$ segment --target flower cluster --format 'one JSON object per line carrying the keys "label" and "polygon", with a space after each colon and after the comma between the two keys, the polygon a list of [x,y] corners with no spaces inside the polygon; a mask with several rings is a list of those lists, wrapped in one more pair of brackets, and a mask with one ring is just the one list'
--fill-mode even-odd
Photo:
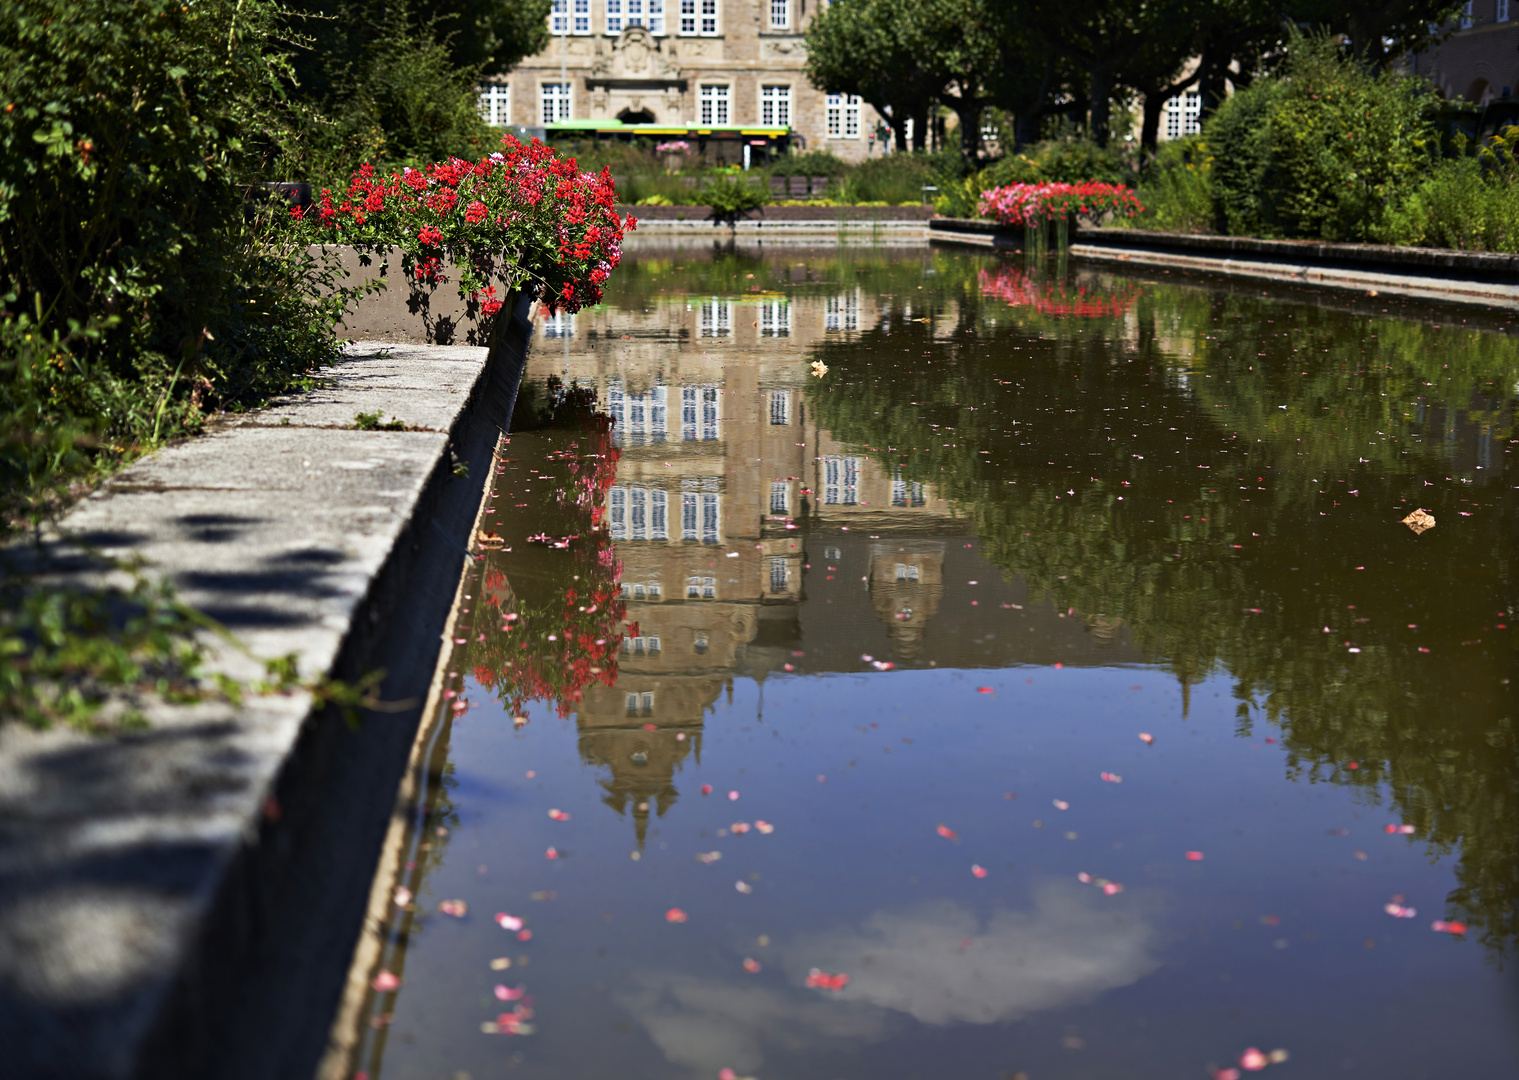
{"label": "flower cluster", "polygon": [[658,144],[655,148],[656,152],[665,153],[680,152],[682,153],[689,152],[691,148],[689,143],[683,140],[674,140]]}
{"label": "flower cluster", "polygon": [[549,309],[573,311],[600,302],[604,282],[620,260],[624,230],[637,227],[633,216],[623,220],[615,211],[616,194],[610,174],[582,172],[575,161],[534,140],[526,145],[509,135],[502,140],[503,149],[474,162],[456,158],[421,169],[405,168],[382,175],[366,164],[354,175],[345,193],[323,189],[311,209],[291,211],[312,243],[349,244],[364,250],[400,250],[406,275],[431,285],[443,281],[446,258],[460,269],[460,294],[485,294],[483,306],[490,315],[502,305],[485,283],[499,273],[516,289],[533,289]]}
{"label": "flower cluster", "polygon": [[1084,217],[1091,221],[1109,213],[1130,218],[1144,210],[1133,190],[1124,186],[1092,181],[1077,184],[1059,183],[1022,183],[984,190],[978,203],[978,212],[981,216],[994,218],[1003,224],[1033,226],[1063,217]]}

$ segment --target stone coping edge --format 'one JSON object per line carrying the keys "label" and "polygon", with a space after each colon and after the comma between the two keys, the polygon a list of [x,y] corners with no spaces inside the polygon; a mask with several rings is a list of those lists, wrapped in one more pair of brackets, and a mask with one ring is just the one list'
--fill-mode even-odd
{"label": "stone coping edge", "polygon": [[[1073,236],[1069,255],[1089,261],[1148,266],[1356,291],[1374,296],[1384,294],[1492,307],[1519,307],[1519,257],[1405,248],[1382,248],[1370,245],[1334,245],[1297,241],[1271,241],[1149,233],[1138,230],[1083,230]],[[946,219],[930,223],[930,243],[980,247],[1001,251],[1022,251],[1022,230],[983,221]],[[1381,261],[1376,257],[1390,252],[1411,257]],[[1421,264],[1412,256],[1437,256]],[[1357,253],[1355,259],[1343,256],[1347,250]],[[1257,250],[1256,258],[1239,256]]]}
{"label": "stone coping edge", "polygon": [[[0,729],[0,772],[12,786],[0,830],[0,1076],[44,1080],[259,1080],[315,1074],[361,933],[373,876],[415,738],[499,434],[510,422],[532,332],[532,299],[519,295],[492,321],[485,349],[376,348],[337,368],[320,389],[242,418],[137,463],[79,506],[71,530],[106,550],[134,539],[94,539],[88,529],[150,512],[136,541],[197,607],[206,594],[229,602],[221,618],[259,657],[297,649],[304,674],[350,679],[384,668],[379,699],[406,706],[364,714],[353,728],[334,709],[314,710],[306,693],[154,710],[147,730],[92,738],[67,730]],[[407,432],[354,432],[351,418],[378,402],[408,418]],[[87,582],[99,576],[62,541],[48,563]],[[247,676],[253,661],[215,651],[210,668]],[[268,513],[242,524],[234,511],[266,499]],[[197,487],[173,487],[175,468],[198,474]],[[39,948],[38,926],[62,933],[61,943]],[[300,426],[281,426],[280,413],[296,414]],[[321,472],[287,473],[299,463]]]}

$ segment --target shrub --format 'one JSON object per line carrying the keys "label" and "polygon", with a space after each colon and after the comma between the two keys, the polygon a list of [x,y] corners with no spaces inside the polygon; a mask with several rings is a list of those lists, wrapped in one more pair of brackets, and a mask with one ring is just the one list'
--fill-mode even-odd
{"label": "shrub", "polygon": [[123,459],[138,447],[195,427],[209,407],[236,407],[300,383],[308,369],[336,355],[332,331],[343,297],[321,301],[306,255],[267,229],[268,217],[248,214],[245,199],[259,162],[251,137],[282,129],[279,82],[289,74],[275,43],[280,13],[271,0],[208,0],[187,6],[165,0],[16,0],[0,16],[0,212],[0,314],[5,431],[1,448],[7,515],[39,512],[79,472]]}
{"label": "shrub", "polygon": [[1425,82],[1395,71],[1369,73],[1328,37],[1295,37],[1283,78],[1264,80],[1238,93],[1209,120],[1203,138],[1213,152],[1212,186],[1218,224],[1224,232],[1340,239],[1366,238],[1376,233],[1386,208],[1412,189],[1439,147],[1432,119],[1436,99]]}
{"label": "shrub", "polygon": [[1503,176],[1485,173],[1479,161],[1468,157],[1440,161],[1416,189],[1390,207],[1371,238],[1390,243],[1476,251],[1519,252],[1519,185]]}
{"label": "shrub", "polygon": [[1214,228],[1214,209],[1212,197],[1212,173],[1214,159],[1206,143],[1197,138],[1165,142],[1144,173],[1138,187],[1138,196],[1146,209],[1132,220],[1136,227],[1192,233],[1209,232]]}
{"label": "shrub", "polygon": [[711,209],[713,221],[732,223],[741,215],[770,203],[768,191],[760,184],[752,182],[742,175],[734,176],[718,176],[705,186],[700,195],[700,205],[706,205]]}
{"label": "shrub", "polygon": [[941,193],[935,202],[938,212],[951,216],[969,217],[975,214],[981,191],[1013,184],[1076,183],[1091,181],[1132,186],[1135,177],[1127,158],[1119,147],[1100,148],[1088,140],[1071,138],[1044,140],[1019,154],[1006,156],[976,172],[961,176],[950,170],[940,170]]}
{"label": "shrub", "polygon": [[922,201],[924,185],[937,185],[936,161],[925,154],[896,153],[870,159],[855,166],[838,184],[838,200],[842,203],[858,205],[870,202],[888,204],[918,203]]}
{"label": "shrub", "polygon": [[1084,218],[1094,221],[1108,215],[1130,217],[1144,209],[1133,191],[1123,186],[1090,181],[1083,183],[1014,184],[982,191],[977,207],[978,215],[993,218],[1004,224],[1031,226],[1063,218]]}
{"label": "shrub", "polygon": [[766,172],[772,176],[817,176],[840,177],[849,171],[850,166],[840,158],[825,151],[810,151],[798,154],[794,153],[780,157],[766,167]]}

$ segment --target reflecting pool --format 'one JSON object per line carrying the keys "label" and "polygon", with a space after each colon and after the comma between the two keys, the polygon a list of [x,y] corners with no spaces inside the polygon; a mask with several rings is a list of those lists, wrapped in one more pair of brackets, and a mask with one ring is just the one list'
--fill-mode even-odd
{"label": "reflecting pool", "polygon": [[[484,556],[466,571],[413,822],[383,871],[387,902],[361,975],[373,988],[344,1033],[343,1076],[411,1078],[1169,1078],[1237,1075],[1400,1078],[1513,1075],[1519,1055],[1514,971],[1519,922],[1519,743],[1514,694],[1519,350],[1509,317],[1344,295],[925,250],[737,250],[720,246],[635,249],[598,310],[540,318],[524,388],[480,517]],[[1402,520],[1422,508],[1436,523],[1420,532]]]}

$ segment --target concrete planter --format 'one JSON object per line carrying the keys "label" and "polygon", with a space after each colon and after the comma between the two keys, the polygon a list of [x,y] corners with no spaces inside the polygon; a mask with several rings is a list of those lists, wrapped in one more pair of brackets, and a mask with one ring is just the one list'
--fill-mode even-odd
{"label": "concrete planter", "polygon": [[[384,290],[362,298],[341,324],[340,335],[354,340],[414,344],[491,346],[493,331],[479,301],[459,296],[459,269],[452,262],[445,264],[445,281],[435,286],[408,278],[402,270],[400,252],[372,253],[345,246],[326,249],[337,253],[345,274],[341,283],[348,286],[383,281]],[[515,298],[504,279],[495,279],[496,298],[504,302],[503,312],[509,311]]]}

